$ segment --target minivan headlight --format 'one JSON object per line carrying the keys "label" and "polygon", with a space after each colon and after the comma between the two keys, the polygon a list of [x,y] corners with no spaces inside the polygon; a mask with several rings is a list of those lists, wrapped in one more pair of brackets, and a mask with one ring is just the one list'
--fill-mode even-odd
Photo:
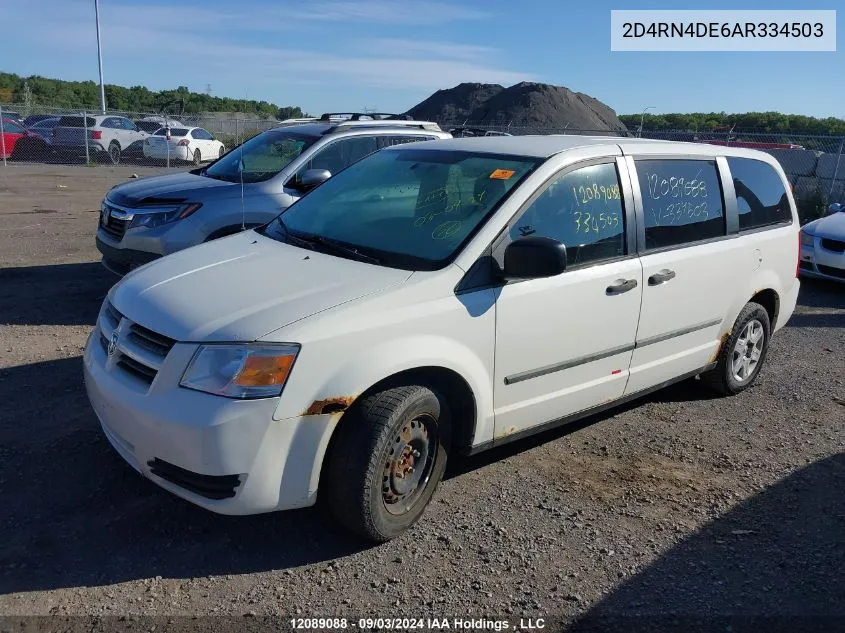
{"label": "minivan headlight", "polygon": [[298,345],[292,344],[207,344],[199,347],[187,367],[180,382],[180,386],[217,395],[233,398],[244,399],[275,397],[280,395],[300,349]]}
{"label": "minivan headlight", "polygon": [[173,207],[161,208],[145,210],[145,212],[136,212],[130,223],[129,228],[143,227],[152,228],[187,218],[199,209],[203,205],[200,203],[191,203]]}
{"label": "minivan headlight", "polygon": [[809,234],[805,231],[801,231],[800,236],[800,244],[807,246],[814,246],[814,236]]}

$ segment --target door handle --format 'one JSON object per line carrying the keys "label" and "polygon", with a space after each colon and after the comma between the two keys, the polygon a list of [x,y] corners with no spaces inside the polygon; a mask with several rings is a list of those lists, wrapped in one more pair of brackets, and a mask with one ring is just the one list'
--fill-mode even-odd
{"label": "door handle", "polygon": [[624,293],[629,291],[636,287],[638,284],[637,280],[633,279],[620,279],[615,282],[606,288],[606,293],[609,295],[615,295]]}
{"label": "door handle", "polygon": [[648,279],[648,285],[653,286],[659,285],[673,279],[677,274],[673,271],[668,269],[664,269],[652,275]]}

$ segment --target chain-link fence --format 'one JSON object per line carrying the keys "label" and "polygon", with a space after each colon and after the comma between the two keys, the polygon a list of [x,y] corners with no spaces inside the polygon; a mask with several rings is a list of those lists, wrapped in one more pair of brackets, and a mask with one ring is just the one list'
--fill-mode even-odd
{"label": "chain-link fence", "polygon": [[[164,112],[136,112],[109,110],[104,114],[98,111],[15,104],[0,104],[0,156],[5,166],[11,161],[68,164],[86,163],[91,165],[124,163],[148,166],[170,163],[174,165],[208,161],[218,158],[221,148],[228,149],[261,132],[283,124],[276,120],[216,113],[186,115]],[[165,125],[169,125],[172,142],[165,147],[175,146],[173,155],[163,157],[143,141],[151,136],[167,136]],[[210,143],[193,141],[218,141],[212,149]],[[193,133],[192,128],[199,128],[199,134]]]}
{"label": "chain-link fence", "polygon": [[[180,114],[163,112],[130,112],[109,110],[105,115],[94,111],[19,104],[0,104],[0,154],[4,162],[77,163],[99,164],[176,165],[205,162],[217,158],[222,148],[229,149],[266,130],[283,125],[282,121],[229,113]],[[462,136],[552,134],[622,137],[639,136],[646,138],[703,143],[759,149],[770,153],[781,163],[791,183],[803,217],[810,218],[823,214],[829,202],[845,202],[845,158],[843,154],[844,137],[746,130],[693,131],[675,130],[622,130],[616,131],[581,129],[566,125],[558,127],[479,123],[468,121],[436,121],[442,129]],[[169,123],[171,139],[163,145],[169,148],[166,156],[155,149],[156,141],[144,142],[150,136],[163,136],[167,133],[159,128]],[[191,127],[207,132],[212,139],[195,139]]]}

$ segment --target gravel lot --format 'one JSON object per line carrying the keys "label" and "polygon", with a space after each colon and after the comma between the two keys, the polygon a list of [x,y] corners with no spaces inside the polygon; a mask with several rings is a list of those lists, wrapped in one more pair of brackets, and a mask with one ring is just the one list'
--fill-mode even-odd
{"label": "gravel lot", "polygon": [[719,622],[714,616],[797,616],[839,616],[828,625],[845,619],[845,286],[804,281],[796,315],[774,340],[766,366],[754,388],[732,399],[714,399],[691,380],[592,420],[455,463],[419,527],[404,538],[375,548],[333,528],[314,510],[241,518],[216,516],[175,498],[134,473],[107,444],[87,403],[81,379],[81,349],[113,277],[100,268],[93,238],[102,193],[135,171],[144,176],[156,171],[137,167],[0,166],[0,548],[0,615],[248,615],[468,617],[585,617],[575,627],[639,621],[622,616],[673,614]]}

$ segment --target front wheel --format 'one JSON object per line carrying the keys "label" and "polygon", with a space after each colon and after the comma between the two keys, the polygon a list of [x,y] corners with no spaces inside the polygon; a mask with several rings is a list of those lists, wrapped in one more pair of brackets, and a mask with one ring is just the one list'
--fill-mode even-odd
{"label": "front wheel", "polygon": [[337,432],[327,467],[325,486],[328,508],[337,520],[351,530],[373,541],[383,542],[401,535],[419,519],[432,497],[445,471],[451,433],[449,410],[444,400],[428,387],[417,385],[407,385],[385,390],[366,397],[350,410]]}
{"label": "front wheel", "polygon": [[749,302],[740,313],[717,358],[717,364],[715,368],[701,376],[703,381],[722,395],[735,395],[748,388],[754,381],[760,372],[767,353],[771,332],[771,326],[768,314],[764,307],[754,302]]}

